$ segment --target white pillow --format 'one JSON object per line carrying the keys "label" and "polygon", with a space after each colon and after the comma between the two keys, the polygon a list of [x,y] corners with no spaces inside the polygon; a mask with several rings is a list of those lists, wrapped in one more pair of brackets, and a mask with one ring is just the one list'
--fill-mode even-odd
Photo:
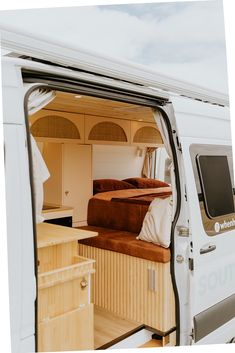
{"label": "white pillow", "polygon": [[172,207],[173,205],[172,196],[163,199],[159,198],[154,199],[151,203],[147,212],[144,219],[141,231],[137,239],[144,240],[159,245],[163,247],[168,248],[170,244],[171,229],[172,219]]}

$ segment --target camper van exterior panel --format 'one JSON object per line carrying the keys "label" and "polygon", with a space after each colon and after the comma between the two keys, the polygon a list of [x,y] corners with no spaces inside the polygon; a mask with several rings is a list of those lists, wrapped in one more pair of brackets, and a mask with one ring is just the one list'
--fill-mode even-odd
{"label": "camper van exterior panel", "polygon": [[10,305],[12,348],[13,352],[35,351],[35,310],[36,288],[34,247],[31,190],[28,153],[27,137],[25,123],[23,82],[21,72],[21,67],[5,62],[2,67],[2,74],[3,96],[2,102],[3,110],[6,183],[6,201],[8,245],[9,281]]}
{"label": "camper van exterior panel", "polygon": [[3,99],[2,103],[3,107],[3,119],[4,123],[18,124],[25,125],[24,104],[23,98],[24,100],[23,82],[22,78],[21,69],[16,63],[13,66],[10,62],[4,61],[6,62],[2,62],[2,85],[4,88],[2,91]]}
{"label": "camper van exterior panel", "polygon": [[[6,177],[6,199],[7,221],[8,245],[9,281],[10,311],[12,343],[12,351],[17,352],[34,351],[35,347],[35,310],[36,288],[36,282],[34,270],[34,246],[32,216],[32,208],[28,161],[28,153],[27,149],[25,129],[24,125],[12,124],[4,124],[5,163]],[[7,116],[7,108],[3,111]],[[20,113],[16,110],[15,114]],[[16,172],[12,173],[13,169]]]}
{"label": "camper van exterior panel", "polygon": [[[191,318],[195,320],[203,315],[204,321],[199,321],[199,325],[205,323],[210,328],[210,319],[212,311],[221,318],[217,324],[216,329],[210,331],[202,337],[194,337],[195,332],[192,330],[192,336],[197,344],[225,342],[228,341],[234,331],[234,321],[228,316],[222,320],[223,314],[220,309],[226,311],[225,299],[234,295],[235,272],[234,273],[235,263],[233,249],[235,245],[234,229],[228,229],[222,233],[216,234],[212,236],[206,233],[203,222],[195,179],[195,171],[193,171],[192,156],[189,149],[198,149],[198,153],[206,155],[224,155],[225,151],[229,151],[228,156],[231,160],[231,132],[228,108],[215,106],[200,102],[192,102],[184,98],[173,98],[173,102],[182,154],[179,163],[184,165],[185,181],[185,191],[188,207],[189,237],[192,245],[188,256],[193,262],[193,267],[189,274],[189,295]],[[179,292],[182,293],[181,283],[179,280]],[[230,216],[224,215],[224,222]],[[175,265],[176,273],[180,266]],[[215,218],[214,224],[218,223]],[[187,257],[187,250],[185,254]]]}
{"label": "camper van exterior panel", "polygon": [[[231,145],[229,109],[220,105],[227,104],[227,98],[200,89],[193,91],[193,87],[185,85],[181,82],[174,86],[175,82],[159,77],[163,83],[154,83],[155,89],[150,89],[156,76],[136,68],[129,68],[130,74],[126,76],[125,65],[108,60],[107,67],[105,58],[97,58],[93,55],[78,55],[73,50],[51,47],[48,42],[42,50],[42,43],[30,39],[31,48],[24,48],[22,37],[11,33],[8,44],[18,40],[21,53],[32,53],[42,59],[40,52],[47,60],[57,64],[61,62],[70,67],[82,68],[94,73],[89,74],[68,69],[20,59],[8,59],[3,62],[3,99],[6,160],[6,179],[8,232],[10,291],[13,352],[23,352],[22,348],[27,346],[27,351],[34,351],[33,340],[34,335],[36,286],[34,271],[34,250],[32,204],[32,193],[29,168],[30,163],[25,125],[23,80],[21,74],[22,69],[35,74],[33,81],[37,82],[37,73],[48,73],[59,80],[63,77],[80,80],[106,87],[112,87],[115,91],[138,93],[138,97],[148,97],[154,102],[160,102],[164,106],[159,108],[167,115],[169,126],[168,134],[170,135],[179,170],[179,179],[181,202],[174,237],[174,254],[172,272],[176,279],[176,287],[179,297],[180,338],[177,344],[210,343],[225,343],[234,336],[234,319],[220,325],[212,332],[205,332],[205,337],[196,338],[193,323],[200,314],[218,304],[220,308],[224,300],[234,294],[235,272],[235,263],[233,250],[235,246],[234,230],[229,230],[212,237],[208,236],[203,226],[190,151],[191,145],[219,147]],[[168,88],[169,93],[175,87],[176,94],[184,93],[192,98],[184,98],[160,92],[157,88]],[[215,250],[202,254],[201,250],[211,246]],[[95,74],[103,73],[111,78],[96,76]],[[131,83],[121,82],[128,76]],[[60,57],[60,52],[64,52],[64,57]],[[205,102],[195,101],[200,98]],[[95,65],[97,59],[99,68]],[[143,86],[135,85],[140,82]],[[23,343],[28,338],[27,344]],[[14,214],[14,222],[11,221]]]}
{"label": "camper van exterior panel", "polygon": [[221,140],[228,141],[231,145],[231,128],[229,107],[223,107],[181,97],[171,97],[177,123],[178,133],[181,138],[186,137],[194,139],[195,138],[202,140]]}

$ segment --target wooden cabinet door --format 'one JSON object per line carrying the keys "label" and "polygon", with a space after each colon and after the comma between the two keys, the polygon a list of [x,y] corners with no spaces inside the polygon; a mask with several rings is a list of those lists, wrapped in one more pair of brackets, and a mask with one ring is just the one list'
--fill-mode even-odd
{"label": "wooden cabinet door", "polygon": [[82,308],[75,310],[48,320],[39,324],[38,328],[39,334],[38,350],[44,352],[62,351],[85,350],[90,350],[94,349],[94,327],[93,308],[93,304],[90,304]]}
{"label": "wooden cabinet door", "polygon": [[63,157],[62,178],[63,182],[62,183],[63,187],[62,194],[62,204],[66,206],[70,206],[74,207],[73,226],[81,225],[86,222],[87,218],[87,208],[89,199],[92,195],[92,154],[91,145],[65,144],[64,143],[62,151]]}
{"label": "wooden cabinet door", "polygon": [[46,164],[50,173],[50,177],[44,184],[44,203],[54,204],[61,205],[62,199],[62,172],[61,174],[62,166],[62,143],[53,143],[47,142],[49,143],[44,143],[43,152],[43,157]]}

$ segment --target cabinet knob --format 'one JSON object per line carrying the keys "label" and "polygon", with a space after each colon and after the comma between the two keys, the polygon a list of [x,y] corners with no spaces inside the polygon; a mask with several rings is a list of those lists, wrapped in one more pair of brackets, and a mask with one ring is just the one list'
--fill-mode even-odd
{"label": "cabinet knob", "polygon": [[69,192],[70,191],[65,191],[65,195],[68,196]]}
{"label": "cabinet knob", "polygon": [[81,289],[85,289],[88,285],[88,284],[87,280],[83,279],[82,280],[80,283]]}

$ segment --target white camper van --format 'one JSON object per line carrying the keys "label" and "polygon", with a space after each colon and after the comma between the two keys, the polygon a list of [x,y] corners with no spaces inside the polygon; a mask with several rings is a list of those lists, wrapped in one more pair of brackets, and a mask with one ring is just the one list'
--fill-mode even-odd
{"label": "white camper van", "polygon": [[234,182],[228,96],[162,76],[145,68],[114,60],[66,46],[66,43],[53,43],[8,29],[1,28],[2,46],[8,48],[12,53],[2,58],[2,76],[8,246],[12,351],[16,353],[24,352],[147,347],[152,346],[208,344],[233,342],[235,335],[235,229]]}

